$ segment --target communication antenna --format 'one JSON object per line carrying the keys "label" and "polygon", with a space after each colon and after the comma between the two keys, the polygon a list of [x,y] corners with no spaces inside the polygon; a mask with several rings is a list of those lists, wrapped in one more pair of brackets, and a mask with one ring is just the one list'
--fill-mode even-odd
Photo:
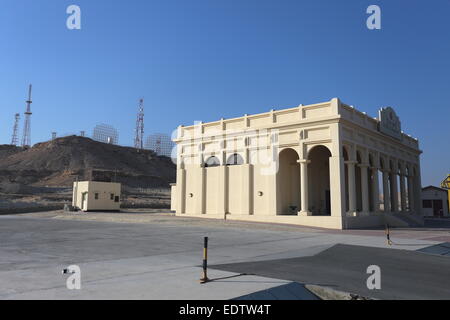
{"label": "communication antenna", "polygon": [[31,96],[32,90],[32,86],[30,83],[29,87],[28,96],[28,100],[26,101],[27,107],[25,113],[25,120],[22,143],[22,147],[27,148],[31,146],[31,117],[32,113],[31,110],[31,102],[32,104]]}
{"label": "communication antenna", "polygon": [[18,134],[18,130],[20,118],[20,114],[18,113],[15,114],[15,119],[13,129],[12,137],[11,141],[11,145],[16,146],[18,145],[19,141]]}
{"label": "communication antenna", "polygon": [[137,115],[135,134],[134,145],[136,149],[143,149],[144,145],[144,99],[141,98],[139,102],[139,111]]}

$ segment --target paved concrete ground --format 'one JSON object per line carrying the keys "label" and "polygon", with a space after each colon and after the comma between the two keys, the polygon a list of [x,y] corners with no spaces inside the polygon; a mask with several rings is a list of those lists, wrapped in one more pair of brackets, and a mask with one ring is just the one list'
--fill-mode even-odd
{"label": "paved concrete ground", "polygon": [[[142,213],[70,215],[56,212],[16,216],[0,216],[0,299],[160,299],[231,299],[291,283],[292,281],[254,275],[237,276],[233,271],[210,270],[210,278],[226,278],[202,285],[199,283],[203,236],[210,236],[209,263],[217,264],[261,261],[312,256],[339,243],[383,248],[387,247],[384,232],[380,230],[334,231],[310,228],[173,217],[167,214]],[[448,231],[421,230],[417,231],[399,230],[390,235],[396,244],[394,248],[415,250],[443,242],[432,238],[448,236]],[[65,285],[66,276],[61,275],[61,270],[72,264],[80,265],[82,275],[82,290],[67,290]]]}

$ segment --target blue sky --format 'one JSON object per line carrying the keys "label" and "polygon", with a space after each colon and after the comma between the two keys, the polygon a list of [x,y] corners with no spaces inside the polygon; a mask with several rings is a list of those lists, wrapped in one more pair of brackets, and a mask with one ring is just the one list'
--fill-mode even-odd
{"label": "blue sky", "polygon": [[[450,118],[450,17],[450,1],[354,0],[344,1],[322,0],[193,0],[189,1],[111,0],[2,0],[0,18],[0,144],[10,143],[14,113],[23,113],[28,83],[33,83],[32,143],[49,140],[53,130],[60,135],[85,130],[89,135],[97,123],[109,123],[120,131],[119,143],[131,146],[139,97],[144,97],[146,110],[145,125],[146,134],[157,132],[171,133],[179,124],[190,125],[196,120],[208,121],[277,109],[328,100],[335,97],[375,117],[381,106],[393,106],[400,117],[404,131],[420,139],[422,151],[422,181],[424,185],[439,183],[450,170],[450,156],[448,122]],[[82,14],[82,30],[67,30],[66,25],[66,9],[71,3],[80,6]],[[366,29],[366,8],[374,3],[381,7],[382,30]]]}

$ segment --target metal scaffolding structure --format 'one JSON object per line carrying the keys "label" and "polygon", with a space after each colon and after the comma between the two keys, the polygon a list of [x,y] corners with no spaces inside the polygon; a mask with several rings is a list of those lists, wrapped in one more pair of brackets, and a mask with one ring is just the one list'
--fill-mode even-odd
{"label": "metal scaffolding structure", "polygon": [[23,133],[22,142],[22,147],[26,148],[31,146],[31,116],[32,114],[31,109],[31,105],[32,101],[31,98],[32,86],[30,83],[29,87],[28,96],[28,100],[26,101],[27,107],[25,113],[24,111],[25,117],[24,129]]}
{"label": "metal scaffolding structure", "polygon": [[20,114],[16,112],[15,117],[12,136],[11,142],[11,145],[17,146],[19,142],[18,131],[20,118]]}
{"label": "metal scaffolding structure", "polygon": [[134,144],[135,148],[139,149],[143,149],[144,145],[144,116],[144,100],[140,98],[139,105],[139,111],[137,115],[136,125],[135,129],[135,133]]}
{"label": "metal scaffolding structure", "polygon": [[117,145],[118,143],[118,139],[119,135],[117,130],[113,127],[111,125],[105,124],[97,124],[93,130],[93,134],[92,138],[97,141],[105,143]]}
{"label": "metal scaffolding structure", "polygon": [[145,145],[145,149],[153,150],[157,155],[170,157],[174,146],[174,144],[171,139],[169,135],[161,133],[156,133],[147,137]]}

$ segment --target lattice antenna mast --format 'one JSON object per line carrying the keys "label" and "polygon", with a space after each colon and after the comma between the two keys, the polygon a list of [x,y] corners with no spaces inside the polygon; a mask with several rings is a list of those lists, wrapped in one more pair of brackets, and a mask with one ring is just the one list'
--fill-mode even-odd
{"label": "lattice antenna mast", "polygon": [[26,112],[24,113],[25,115],[25,120],[22,143],[22,147],[30,147],[31,145],[31,114],[32,116],[31,107],[32,99],[31,101],[32,84],[29,85],[28,100],[26,101],[27,105]]}
{"label": "lattice antenna mast", "polygon": [[13,132],[12,136],[11,145],[17,146],[19,142],[18,133],[19,123],[20,119],[20,115],[21,114],[17,113],[15,115],[15,120],[13,128]]}
{"label": "lattice antenna mast", "polygon": [[134,146],[138,149],[143,149],[144,145],[144,100],[140,98],[139,107],[139,111],[137,116],[135,132]]}
{"label": "lattice antenna mast", "polygon": [[155,153],[156,151],[157,155],[161,155],[161,136],[159,136],[158,138],[157,136],[156,142]]}

